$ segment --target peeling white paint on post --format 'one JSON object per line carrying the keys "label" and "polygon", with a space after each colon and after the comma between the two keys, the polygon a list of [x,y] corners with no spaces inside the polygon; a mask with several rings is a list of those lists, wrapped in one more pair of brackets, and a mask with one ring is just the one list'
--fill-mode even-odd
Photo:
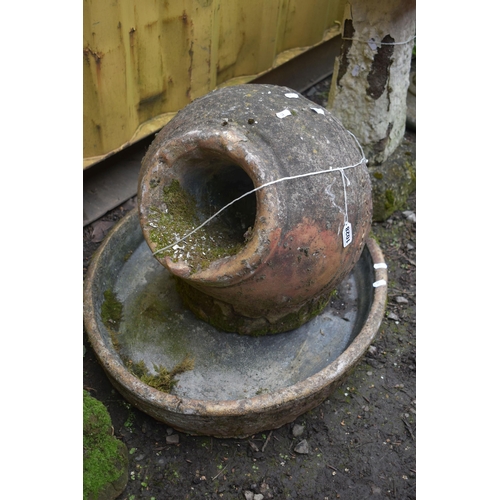
{"label": "peeling white paint on post", "polygon": [[387,0],[372,3],[368,0],[349,0],[346,5],[343,27],[343,39],[341,53],[335,62],[328,107],[347,129],[353,132],[360,142],[368,159],[374,164],[379,164],[385,161],[399,145],[404,135],[406,118],[406,102],[415,32],[415,1]]}

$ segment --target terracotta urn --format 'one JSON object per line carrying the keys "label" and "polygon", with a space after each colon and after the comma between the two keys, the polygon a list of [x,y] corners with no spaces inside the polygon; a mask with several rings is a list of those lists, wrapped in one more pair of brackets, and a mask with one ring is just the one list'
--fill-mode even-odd
{"label": "terracotta urn", "polygon": [[182,110],[158,133],[144,157],[139,177],[138,198],[140,224],[145,238],[157,260],[169,270],[177,281],[177,289],[186,304],[198,317],[222,330],[254,335],[284,332],[299,327],[323,310],[337,286],[351,270],[359,258],[370,231],[372,211],[371,188],[368,172],[361,149],[355,138],[325,109],[288,88],[274,85],[248,84],[218,89],[194,101]]}

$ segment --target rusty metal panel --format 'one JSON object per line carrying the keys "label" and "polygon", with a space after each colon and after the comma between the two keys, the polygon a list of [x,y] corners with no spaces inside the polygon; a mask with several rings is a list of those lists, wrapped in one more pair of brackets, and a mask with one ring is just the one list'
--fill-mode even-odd
{"label": "rusty metal panel", "polygon": [[316,0],[309,2],[297,0],[182,0],[127,0],[108,2],[84,0],[83,80],[84,98],[83,132],[84,136],[83,167],[88,167],[160,129],[182,108],[195,99],[218,87],[249,82],[313,47],[339,34],[345,0]]}

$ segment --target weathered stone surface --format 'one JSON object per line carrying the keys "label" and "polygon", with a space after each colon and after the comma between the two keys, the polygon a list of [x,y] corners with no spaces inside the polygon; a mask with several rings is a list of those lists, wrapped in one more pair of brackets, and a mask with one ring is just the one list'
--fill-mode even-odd
{"label": "weathered stone surface", "polygon": [[406,103],[413,44],[412,38],[415,33],[415,3],[396,0],[384,0],[380,2],[370,2],[363,0],[349,0],[346,5],[343,27],[343,42],[340,56],[335,62],[328,107],[341,121],[346,128],[356,135],[362,146],[366,156],[372,165],[383,163],[395,150],[402,140],[405,131],[406,117]]}

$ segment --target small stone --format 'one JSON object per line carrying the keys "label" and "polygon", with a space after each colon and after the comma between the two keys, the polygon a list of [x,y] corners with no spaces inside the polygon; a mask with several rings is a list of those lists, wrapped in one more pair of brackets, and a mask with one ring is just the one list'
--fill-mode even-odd
{"label": "small stone", "polygon": [[260,491],[263,493],[268,492],[270,488],[268,484],[264,482],[263,482],[260,487]]}
{"label": "small stone", "polygon": [[409,250],[413,250],[415,248],[414,245],[413,245],[410,243],[409,242],[406,246],[407,249]]}
{"label": "small stone", "polygon": [[396,302],[400,304],[407,304],[409,300],[402,296],[397,296],[395,299]]}
{"label": "small stone", "polygon": [[254,493],[251,491],[247,490],[243,492],[245,493],[244,494],[245,500],[254,500]]}
{"label": "small stone", "polygon": [[416,222],[416,214],[412,211],[402,211],[403,215],[410,221],[412,222]]}
{"label": "small stone", "polygon": [[260,494],[255,494],[253,498],[253,500],[262,500],[264,499],[264,495],[263,495],[259,493]]}
{"label": "small stone", "polygon": [[292,433],[294,437],[298,437],[302,435],[304,431],[305,427],[301,425],[296,424],[293,426]]}
{"label": "small stone", "polygon": [[248,442],[251,449],[255,452],[259,452],[259,449],[257,445],[251,441]]}
{"label": "small stone", "polygon": [[179,442],[179,435],[177,434],[171,434],[173,435],[168,435],[166,438],[166,443],[169,444],[178,444]]}
{"label": "small stone", "polygon": [[377,348],[374,346],[370,346],[368,349],[369,353],[373,355],[375,355],[377,352]]}
{"label": "small stone", "polygon": [[390,319],[395,321],[399,321],[399,317],[394,313],[393,312],[389,312],[387,316],[389,320]]}
{"label": "small stone", "polygon": [[170,427],[167,427],[166,431],[167,433],[167,435],[172,435],[174,431],[174,429]]}
{"label": "small stone", "polygon": [[294,449],[295,452],[299,454],[309,454],[309,446],[307,440],[303,439],[305,440],[300,441],[298,444]]}

